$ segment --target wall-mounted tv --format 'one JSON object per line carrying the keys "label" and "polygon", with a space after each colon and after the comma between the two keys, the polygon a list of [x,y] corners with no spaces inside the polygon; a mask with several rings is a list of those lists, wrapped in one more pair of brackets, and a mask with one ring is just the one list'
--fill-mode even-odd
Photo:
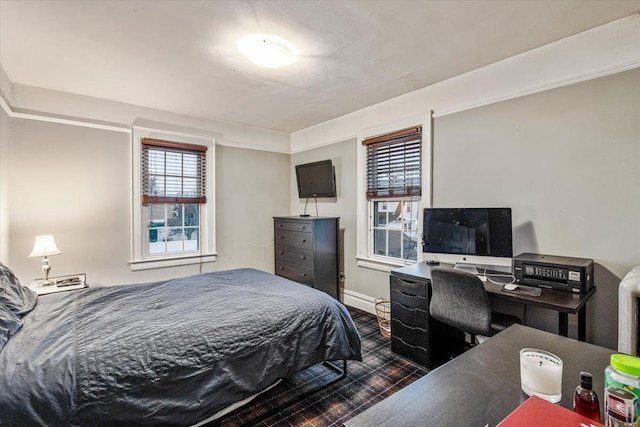
{"label": "wall-mounted tv", "polygon": [[428,254],[425,258],[443,262],[460,264],[465,263],[510,266],[512,254],[512,225],[511,208],[425,208],[423,218],[423,253]]}
{"label": "wall-mounted tv", "polygon": [[336,197],[336,191],[335,176],[332,161],[329,159],[321,161],[298,165],[295,166],[299,198],[329,198]]}

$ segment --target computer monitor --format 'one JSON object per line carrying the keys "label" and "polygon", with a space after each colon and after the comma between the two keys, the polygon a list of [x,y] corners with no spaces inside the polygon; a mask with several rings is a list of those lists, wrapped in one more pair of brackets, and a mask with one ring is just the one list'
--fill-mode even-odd
{"label": "computer monitor", "polygon": [[512,258],[512,229],[511,208],[425,208],[423,216],[423,259],[461,265],[503,266],[511,268]]}

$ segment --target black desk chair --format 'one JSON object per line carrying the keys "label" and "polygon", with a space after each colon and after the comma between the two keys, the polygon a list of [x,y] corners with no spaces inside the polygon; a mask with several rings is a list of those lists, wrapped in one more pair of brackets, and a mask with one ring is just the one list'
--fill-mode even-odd
{"label": "black desk chair", "polygon": [[[475,345],[476,336],[490,337],[503,330],[515,323],[522,323],[520,319],[514,316],[491,311],[488,295],[481,280],[473,274],[444,267],[433,267],[431,271],[431,282],[432,294],[429,309],[431,317],[450,325],[471,335],[471,346]],[[479,337],[478,341],[484,341]]]}

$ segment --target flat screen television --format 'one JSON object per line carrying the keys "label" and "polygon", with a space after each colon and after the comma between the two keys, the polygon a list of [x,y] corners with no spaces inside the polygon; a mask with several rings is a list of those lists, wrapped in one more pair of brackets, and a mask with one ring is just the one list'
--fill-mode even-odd
{"label": "flat screen television", "polygon": [[423,254],[429,254],[422,257],[428,260],[457,264],[469,264],[511,267],[512,257],[512,227],[511,208],[425,208],[423,218]]}
{"label": "flat screen television", "polygon": [[298,165],[295,166],[297,183],[299,198],[327,198],[336,197],[336,192],[335,175],[331,159],[316,162]]}

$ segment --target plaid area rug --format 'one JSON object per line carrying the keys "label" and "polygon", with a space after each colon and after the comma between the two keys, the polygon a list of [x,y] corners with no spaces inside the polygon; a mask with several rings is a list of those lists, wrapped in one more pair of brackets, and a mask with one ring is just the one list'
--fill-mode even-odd
{"label": "plaid area rug", "polygon": [[[390,347],[390,340],[381,336],[375,315],[350,307],[349,311],[362,338],[362,346],[363,362],[348,361],[347,377],[319,391],[256,425],[261,426],[307,426],[311,427],[340,426],[349,419],[425,375],[428,371],[424,368],[392,353]],[[272,390],[259,397],[222,420],[222,427],[233,427],[240,426],[284,402],[292,397],[303,393],[315,385],[323,383],[337,374],[321,364],[308,369],[281,383]]]}

